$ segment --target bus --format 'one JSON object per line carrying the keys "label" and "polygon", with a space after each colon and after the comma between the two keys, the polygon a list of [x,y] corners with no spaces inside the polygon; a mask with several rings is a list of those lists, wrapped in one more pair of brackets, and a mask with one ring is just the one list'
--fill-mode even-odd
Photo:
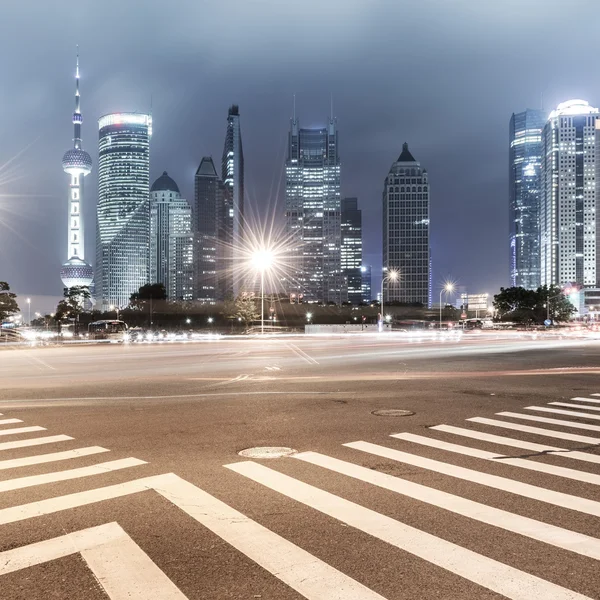
{"label": "bus", "polygon": [[127,326],[125,322],[118,320],[99,320],[89,324],[88,329],[88,337],[92,340],[105,340],[115,342],[124,342],[127,337]]}

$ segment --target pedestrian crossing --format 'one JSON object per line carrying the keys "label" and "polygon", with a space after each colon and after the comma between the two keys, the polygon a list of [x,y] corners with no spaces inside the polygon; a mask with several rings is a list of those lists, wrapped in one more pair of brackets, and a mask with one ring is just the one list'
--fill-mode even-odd
{"label": "pedestrian crossing", "polygon": [[[342,457],[309,450],[270,463],[244,460],[223,465],[225,476],[232,477],[235,487],[257,485],[268,495],[271,509],[285,499],[300,507],[289,515],[292,527],[313,528],[312,513],[370,537],[390,553],[390,560],[403,560],[398,551],[437,568],[441,579],[450,574],[491,593],[514,600],[600,600],[600,591],[590,593],[584,577],[567,585],[534,566],[523,567],[519,558],[520,540],[531,540],[545,560],[556,551],[558,564],[564,552],[592,562],[600,559],[600,522],[593,521],[583,530],[575,517],[600,518],[600,453],[600,438],[578,434],[576,430],[600,431],[600,427],[584,421],[598,421],[599,392],[565,402],[549,401],[547,406],[525,406],[522,412],[500,411],[492,418],[475,416],[466,419],[466,426],[440,423],[419,431],[390,432],[387,440],[345,442],[338,449]],[[132,457],[101,461],[110,450],[99,446],[46,450],[34,455],[14,456],[19,450],[76,441],[68,435],[41,435],[44,426],[11,426],[23,421],[7,417],[0,420],[0,436],[24,438],[0,442],[0,451],[13,451],[13,458],[0,458],[0,501],[4,493],[38,487],[43,499],[0,508],[0,541],[3,527],[41,517],[151,491],[262,568],[267,578],[272,577],[308,600],[387,600],[407,596],[383,594],[378,578],[362,572],[359,563],[350,574],[326,558],[343,544],[348,529],[340,530],[339,539],[321,536],[319,543],[324,552],[306,549],[267,526],[259,509],[251,519],[232,505],[173,473],[131,477],[146,461]],[[111,600],[122,598],[180,600],[203,597],[202,590],[180,590],[156,562],[118,522],[112,521],[0,552],[0,590],[3,576],[78,553]],[[463,523],[461,540],[429,531],[405,517],[391,516],[377,504],[379,496],[364,493],[367,485],[398,500],[415,502]],[[514,547],[502,560],[482,552],[476,541],[491,527],[502,532]],[[92,482],[84,491],[43,497],[44,485],[71,481]],[[417,472],[388,474],[368,461],[373,457],[416,468]],[[97,475],[122,472],[123,482],[100,486],[92,484]],[[486,503],[486,494],[467,497],[465,491],[482,489],[501,494],[494,503]],[[337,484],[336,493],[321,488],[322,475]],[[445,489],[431,486],[427,473],[443,480]],[[506,498],[519,498],[529,510],[517,510]],[[19,469],[40,467],[44,472],[19,476]],[[561,519],[547,519],[544,506],[552,506]],[[543,417],[536,413],[556,414],[570,419]]]}

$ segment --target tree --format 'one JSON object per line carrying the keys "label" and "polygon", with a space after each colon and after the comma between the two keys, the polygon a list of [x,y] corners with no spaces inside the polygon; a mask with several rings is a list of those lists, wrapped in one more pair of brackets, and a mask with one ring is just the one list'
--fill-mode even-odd
{"label": "tree", "polygon": [[133,308],[143,309],[150,300],[155,301],[163,301],[167,299],[167,293],[164,284],[160,283],[154,283],[150,284],[146,284],[140,287],[138,291],[132,294],[130,298],[130,306]]}
{"label": "tree", "polygon": [[551,320],[558,322],[568,321],[576,311],[575,307],[570,302],[567,295],[558,286],[542,286],[535,290],[531,290],[521,287],[501,288],[500,293],[495,295],[493,303],[497,319],[519,323],[531,324],[535,323],[542,324],[549,315]]}
{"label": "tree", "polygon": [[55,316],[56,321],[60,322],[65,319],[74,319],[76,323],[76,334],[78,328],[79,316],[84,310],[84,304],[85,300],[89,300],[91,296],[88,286],[74,286],[70,288],[65,288],[64,295],[64,299],[59,302],[56,309]]}
{"label": "tree", "polygon": [[255,300],[252,296],[246,295],[240,295],[235,302],[235,317],[242,320],[246,326],[260,318],[259,312],[256,307]]}
{"label": "tree", "polygon": [[10,287],[8,283],[0,280],[0,322],[4,321],[10,316],[19,312],[19,307],[16,298],[16,294],[10,292]]}

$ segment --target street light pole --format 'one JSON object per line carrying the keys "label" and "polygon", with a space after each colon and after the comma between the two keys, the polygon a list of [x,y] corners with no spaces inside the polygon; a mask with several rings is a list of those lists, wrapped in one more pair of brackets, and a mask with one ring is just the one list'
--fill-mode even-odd
{"label": "street light pole", "polygon": [[385,321],[384,310],[384,283],[387,281],[396,281],[399,276],[398,270],[392,269],[394,270],[389,270],[387,275],[383,276],[381,282],[381,299],[380,303],[381,317],[381,324],[380,331],[383,331],[383,325]]}
{"label": "street light pole", "polygon": [[31,298],[27,298],[26,301],[28,305],[28,326],[31,326]]}
{"label": "street light pole", "polygon": [[261,269],[261,335],[264,335],[264,269]]}
{"label": "street light pole", "polygon": [[439,327],[441,331],[442,325],[442,294],[445,293],[449,293],[453,291],[454,289],[454,284],[450,283],[446,283],[442,289],[440,291],[440,306]]}

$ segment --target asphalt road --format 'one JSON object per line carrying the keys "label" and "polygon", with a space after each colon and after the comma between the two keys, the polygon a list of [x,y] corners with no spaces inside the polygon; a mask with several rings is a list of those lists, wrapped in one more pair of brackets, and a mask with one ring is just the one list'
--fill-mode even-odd
{"label": "asphalt road", "polygon": [[[187,344],[69,346],[0,350],[0,596],[1,600],[199,599],[348,600],[403,599],[600,599],[600,394],[600,341],[508,335],[501,337],[471,334],[457,342],[375,335],[322,338],[221,339]],[[237,453],[245,448],[287,446],[299,452],[287,458],[247,459]],[[404,409],[415,413],[409,417],[375,416],[379,409]]]}

